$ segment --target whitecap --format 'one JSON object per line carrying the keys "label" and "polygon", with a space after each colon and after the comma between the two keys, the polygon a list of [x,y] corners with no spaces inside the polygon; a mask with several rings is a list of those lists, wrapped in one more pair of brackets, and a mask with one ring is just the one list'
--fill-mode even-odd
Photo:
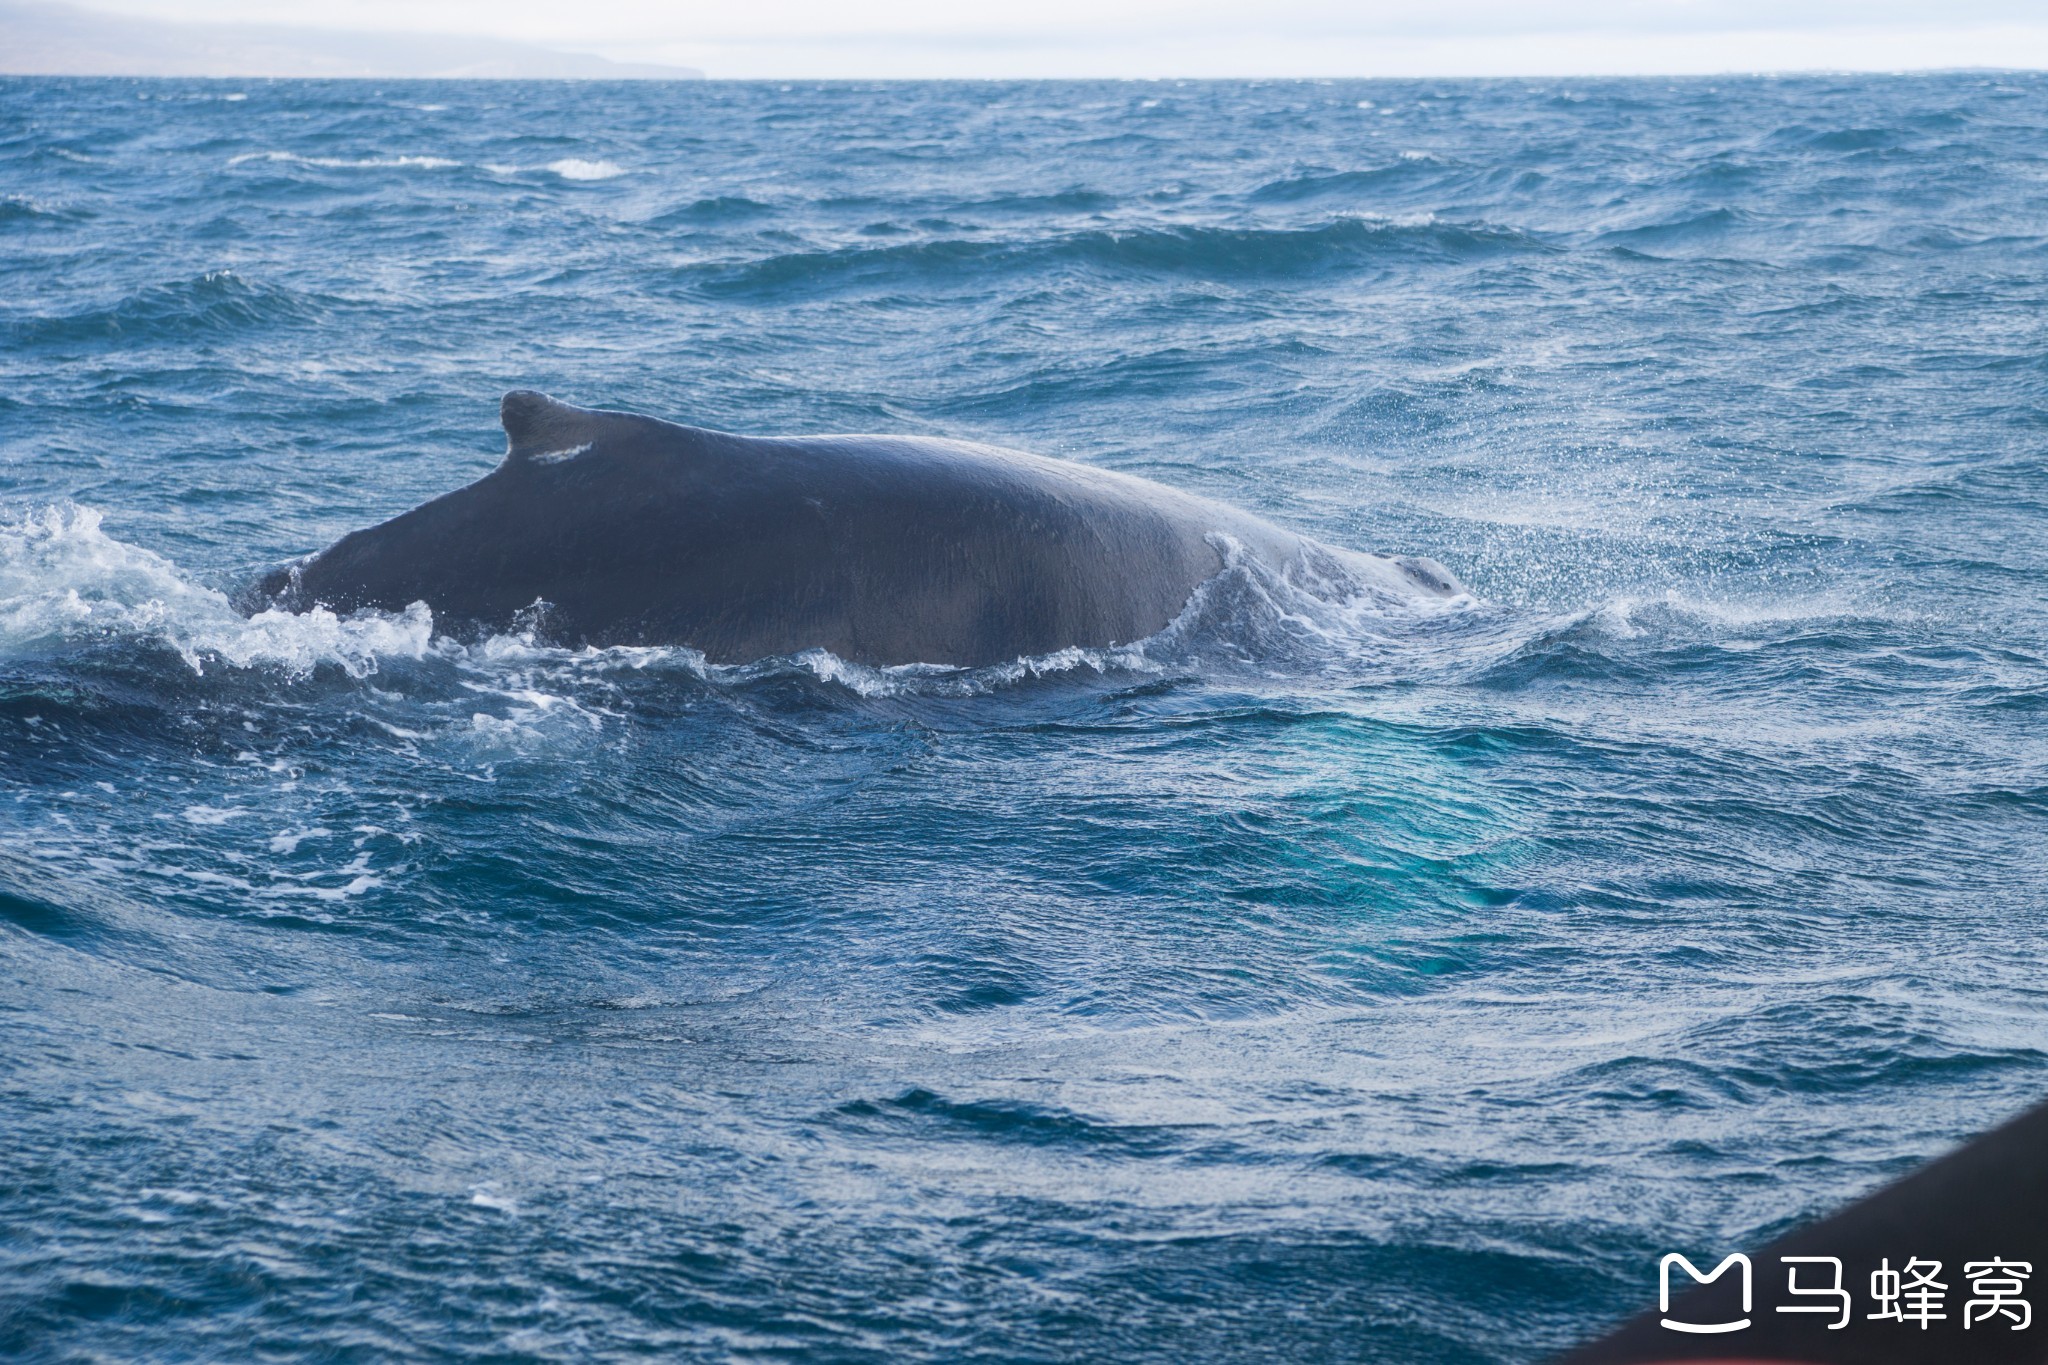
{"label": "whitecap", "polygon": [[509,1214],[518,1214],[518,1205],[515,1199],[500,1193],[500,1183],[496,1181],[483,1181],[469,1186],[470,1203],[475,1206]]}
{"label": "whitecap", "polygon": [[269,851],[275,854],[286,856],[293,854],[301,843],[309,839],[317,839],[332,836],[333,830],[320,826],[297,828],[272,836],[268,842]]}
{"label": "whitecap", "polygon": [[231,167],[254,161],[294,164],[331,169],[393,168],[431,170],[458,168],[463,164],[459,160],[429,155],[374,156],[357,158],[311,157],[286,151],[270,150],[237,154],[229,158],[227,164]]}
{"label": "whitecap", "polygon": [[546,169],[567,180],[578,181],[602,181],[627,174],[624,168],[609,160],[594,161],[577,158],[563,158],[547,164]]}

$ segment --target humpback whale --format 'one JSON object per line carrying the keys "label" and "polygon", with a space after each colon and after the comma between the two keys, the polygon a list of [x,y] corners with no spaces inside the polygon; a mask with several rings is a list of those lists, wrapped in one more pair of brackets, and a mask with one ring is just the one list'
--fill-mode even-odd
{"label": "humpback whale", "polygon": [[1164,630],[1233,553],[1249,553],[1279,572],[1310,558],[1399,591],[1441,598],[1464,590],[1448,572],[1428,559],[1379,557],[1326,548],[1246,512],[1133,476],[988,445],[913,436],[743,437],[629,413],[578,408],[532,391],[512,391],[500,404],[508,453],[488,476],[260,577],[245,606],[397,611],[424,601],[441,628],[498,631],[531,625],[548,642],[566,646],[685,645],[716,663],[742,663],[819,647],[855,663],[979,666],[1065,649],[1133,643]]}

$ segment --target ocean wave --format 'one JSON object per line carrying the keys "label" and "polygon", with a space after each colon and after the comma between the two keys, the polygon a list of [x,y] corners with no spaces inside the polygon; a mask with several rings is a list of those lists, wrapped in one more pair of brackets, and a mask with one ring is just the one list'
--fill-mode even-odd
{"label": "ocean wave", "polygon": [[0,195],[0,225],[47,227],[67,223],[83,221],[93,216],[89,211],[71,206],[55,206],[23,194]]}
{"label": "ocean wave", "polygon": [[230,270],[217,270],[187,279],[147,286],[111,305],[68,314],[16,317],[4,324],[16,341],[26,344],[97,341],[117,336],[131,341],[188,339],[196,335],[223,334],[277,326],[315,323],[326,317],[327,300],[250,278]]}
{"label": "ocean wave", "polygon": [[[1120,201],[1116,195],[1103,191],[1084,188],[1071,188],[1066,190],[1037,194],[1017,194],[965,200],[953,206],[957,211],[1011,214],[1040,214],[1105,213],[1115,208]],[[900,208],[900,202],[883,205],[890,208]]]}
{"label": "ocean wave", "polygon": [[883,1099],[857,1099],[840,1104],[825,1121],[864,1129],[924,1129],[941,1138],[1077,1150],[1109,1148],[1137,1154],[1164,1155],[1184,1146],[1178,1125],[1117,1121],[1092,1116],[1059,1107],[1005,1099],[952,1099],[919,1086]]}
{"label": "ocean wave", "polygon": [[787,253],[751,263],[692,267],[707,292],[719,294],[773,294],[799,285],[809,292],[985,273],[1075,268],[1230,279],[1297,278],[1385,269],[1395,264],[1456,263],[1556,249],[1538,235],[1489,224],[1351,216],[1305,227],[1273,228],[1205,226],[1093,229],[1019,241],[946,238],[878,247],[854,246]]}
{"label": "ocean wave", "polygon": [[1750,215],[1730,208],[1717,208],[1698,212],[1687,212],[1669,219],[1605,231],[1595,237],[1596,244],[1627,247],[1679,247],[1720,241],[1732,232],[1750,225],[1754,220]]}
{"label": "ocean wave", "polygon": [[1828,665],[1833,655],[1896,637],[1912,624],[1873,614],[1869,607],[1841,593],[1748,601],[1715,601],[1672,590],[1659,594],[1609,596],[1572,610],[1517,613],[1490,637],[1462,642],[1462,657],[1446,660],[1447,668],[1482,689],[1520,693],[1552,686],[1597,682],[1640,686],[1676,672],[1708,671],[1732,684],[1760,685],[1759,670],[1775,685],[1792,685],[1787,670],[1803,675],[1803,685],[1861,686],[1856,678],[1835,675]]}
{"label": "ocean wave", "polygon": [[773,214],[775,210],[772,205],[741,195],[723,195],[698,198],[686,204],[665,210],[647,220],[647,226],[658,228],[686,224],[745,221]]}
{"label": "ocean wave", "polygon": [[1426,154],[1405,154],[1384,165],[1364,169],[1306,172],[1267,182],[1247,194],[1249,201],[1263,203],[1298,203],[1333,197],[1342,198],[1441,183],[1446,170],[1461,169]]}
{"label": "ocean wave", "polygon": [[1897,129],[1877,127],[1817,128],[1807,125],[1794,125],[1780,128],[1760,139],[1762,145],[1779,149],[1850,153],[1897,148],[1904,143],[1906,135]]}

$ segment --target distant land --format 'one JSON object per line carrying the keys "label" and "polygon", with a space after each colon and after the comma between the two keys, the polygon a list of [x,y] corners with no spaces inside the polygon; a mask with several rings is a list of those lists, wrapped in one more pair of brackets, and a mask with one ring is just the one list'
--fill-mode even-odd
{"label": "distant land", "polygon": [[0,0],[0,75],[231,77],[608,79],[700,79],[704,73],[693,68],[616,62],[602,57],[483,37],[329,30],[284,26],[161,22],[60,4]]}

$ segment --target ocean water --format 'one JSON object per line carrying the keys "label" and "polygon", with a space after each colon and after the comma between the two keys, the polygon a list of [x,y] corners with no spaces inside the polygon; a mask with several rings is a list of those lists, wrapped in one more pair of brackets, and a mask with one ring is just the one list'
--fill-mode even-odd
{"label": "ocean water", "polygon": [[[21,1360],[1533,1361],[1652,1301],[1659,1254],[1721,1255],[1840,1204],[2048,1093],[2048,78],[1978,73],[1919,77],[1523,82],[689,85],[0,81],[0,1356]],[[1337,545],[1440,558],[1473,593],[1431,608],[1345,599],[1233,569],[1158,639],[975,671],[866,669],[818,653],[714,669],[683,649],[569,653],[528,638],[450,641],[427,614],[240,618],[223,594],[249,574],[483,475],[503,450],[494,405],[513,386],[745,432],[905,431],[977,438],[1128,471],[1238,503]]]}

